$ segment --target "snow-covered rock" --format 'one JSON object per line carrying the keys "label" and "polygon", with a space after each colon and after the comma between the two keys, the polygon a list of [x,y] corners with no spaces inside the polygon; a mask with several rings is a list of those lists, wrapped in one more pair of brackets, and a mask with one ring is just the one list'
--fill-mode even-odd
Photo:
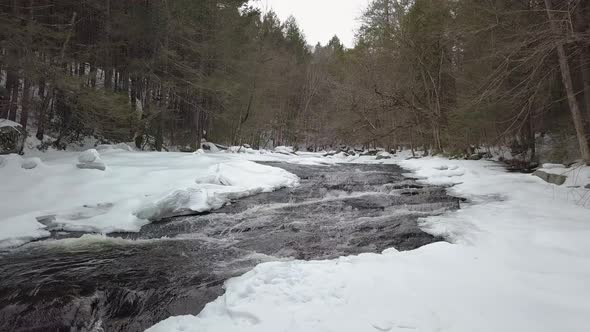
{"label": "snow-covered rock", "polygon": [[100,155],[96,149],[90,149],[83,152],[79,154],[78,161],[81,163],[89,163],[97,161],[101,160],[100,159]]}
{"label": "snow-covered rock", "polygon": [[37,167],[40,165],[42,165],[42,163],[41,159],[37,157],[32,157],[34,158],[27,158],[23,160],[21,166],[23,169],[27,169],[27,170],[36,168]]}
{"label": "snow-covered rock", "polygon": [[276,146],[273,151],[276,153],[290,155],[294,154],[294,150],[293,147],[281,146]]}
{"label": "snow-covered rock", "polygon": [[202,149],[198,149],[194,152],[192,153],[196,155],[202,154],[205,154],[205,151]]}
{"label": "snow-covered rock", "polygon": [[376,158],[378,160],[391,159],[392,157],[393,156],[389,153],[385,151],[381,151],[377,153]]}
{"label": "snow-covered rock", "polygon": [[106,170],[106,165],[101,159],[100,155],[96,149],[90,149],[81,153],[78,158],[79,163],[77,165],[78,168],[83,169],[92,169],[104,171]]}
{"label": "snow-covered rock", "polygon": [[220,150],[217,146],[216,144],[209,142],[202,142],[201,145],[201,147],[204,151],[209,152],[219,152]]}

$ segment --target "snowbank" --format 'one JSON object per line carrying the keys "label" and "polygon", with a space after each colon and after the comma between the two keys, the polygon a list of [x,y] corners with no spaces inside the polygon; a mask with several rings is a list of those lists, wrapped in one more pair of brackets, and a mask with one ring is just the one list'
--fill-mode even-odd
{"label": "snowbank", "polygon": [[[246,195],[297,185],[298,177],[284,170],[247,161],[230,154],[216,153],[199,155],[195,154],[172,153],[130,152],[123,148],[101,149],[102,155],[95,150],[79,153],[63,152],[53,152],[42,155],[43,161],[34,158],[37,168],[23,169],[33,164],[17,155],[2,156],[0,162],[0,247],[12,246],[49,235],[48,230],[62,230],[106,233],[118,231],[134,232],[152,220],[174,215],[206,211],[221,207],[229,201]],[[76,168],[77,163],[96,163],[98,159],[108,165],[105,171]]]}
{"label": "snowbank", "polygon": [[454,243],[435,243],[410,252],[386,251],[382,254],[366,254],[327,261],[300,261],[264,263],[242,276],[227,281],[225,294],[206,306],[198,316],[172,317],[147,330],[151,332],[185,331],[264,332],[287,331],[351,331],[427,331],[480,332],[515,331],[524,332],[587,331],[590,312],[590,240],[589,210],[570,197],[555,194],[568,192],[565,188],[548,185],[532,175],[506,173],[501,165],[484,161],[450,161],[439,157],[396,161],[427,182],[452,186],[451,193],[467,198],[470,203],[458,211],[424,219],[422,227],[431,233],[446,235]]}

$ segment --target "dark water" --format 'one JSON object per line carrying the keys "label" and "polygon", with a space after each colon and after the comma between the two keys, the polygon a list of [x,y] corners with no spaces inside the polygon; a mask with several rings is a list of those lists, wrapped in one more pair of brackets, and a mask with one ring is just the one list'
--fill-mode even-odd
{"label": "dark water", "polygon": [[328,167],[281,164],[272,164],[297,174],[302,179],[301,186],[246,198],[206,215],[174,218],[145,226],[138,234],[110,234],[108,238],[88,235],[76,240],[81,234],[54,234],[59,240],[40,241],[0,254],[0,331],[140,331],[170,316],[199,313],[204,305],[222,294],[224,281],[247,271],[258,263],[280,259],[327,259],[345,255],[380,251],[392,247],[402,250],[414,249],[426,244],[443,240],[422,232],[416,225],[419,218],[459,207],[459,200],[447,195],[444,188],[421,185],[402,176],[403,170],[394,165],[341,165]]}

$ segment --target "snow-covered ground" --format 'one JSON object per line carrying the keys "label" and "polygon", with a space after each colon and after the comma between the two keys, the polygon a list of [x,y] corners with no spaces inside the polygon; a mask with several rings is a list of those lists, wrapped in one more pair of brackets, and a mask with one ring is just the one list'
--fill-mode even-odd
{"label": "snow-covered ground", "polygon": [[[193,211],[201,212],[219,208],[230,200],[244,196],[298,184],[296,176],[281,169],[262,165],[246,160],[241,155],[225,153],[197,154],[138,152],[131,151],[123,145],[113,146],[99,146],[99,156],[93,152],[61,152],[37,153],[37,157],[26,158],[16,155],[0,156],[0,247],[14,246],[49,234],[48,229],[105,233],[117,231],[137,231],[150,221]],[[107,167],[104,171],[96,169],[79,169],[78,164]]]}
{"label": "snow-covered ground", "polygon": [[[459,211],[425,219],[421,226],[430,233],[446,235],[451,243],[435,243],[413,251],[401,252],[391,249],[379,254],[368,254],[325,261],[297,261],[264,263],[242,276],[227,281],[225,294],[206,306],[198,316],[171,317],[151,328],[150,332],[190,331],[201,332],[352,331],[451,331],[456,332],[539,331],[589,331],[590,321],[590,210],[583,205],[589,200],[588,191],[574,191],[566,186],[550,185],[531,175],[506,173],[500,165],[485,161],[452,161],[440,158],[412,159],[395,158],[378,162],[398,163],[429,183],[443,185],[454,185],[449,192],[469,199],[469,203]],[[285,161],[318,164],[337,162],[376,162],[374,157],[343,157],[324,158],[305,154],[301,157],[285,156]]]}

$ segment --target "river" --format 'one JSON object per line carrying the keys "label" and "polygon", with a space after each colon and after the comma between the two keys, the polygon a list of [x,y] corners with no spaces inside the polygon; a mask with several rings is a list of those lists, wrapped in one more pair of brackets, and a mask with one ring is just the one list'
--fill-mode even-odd
{"label": "river", "polygon": [[459,208],[461,200],[447,195],[445,188],[425,185],[403,175],[406,171],[394,165],[345,164],[332,166],[312,166],[281,163],[266,163],[287,170],[301,177],[301,185],[242,199],[211,213],[172,218],[144,226],[139,233],[99,235],[57,232],[51,237],[0,253],[0,331],[140,331],[170,316],[199,313],[205,305],[223,293],[223,282],[229,278],[243,274],[259,263],[288,259],[317,260],[369,252],[380,252],[387,248],[410,250],[442,239],[427,234],[418,227],[418,220],[423,217]]}

